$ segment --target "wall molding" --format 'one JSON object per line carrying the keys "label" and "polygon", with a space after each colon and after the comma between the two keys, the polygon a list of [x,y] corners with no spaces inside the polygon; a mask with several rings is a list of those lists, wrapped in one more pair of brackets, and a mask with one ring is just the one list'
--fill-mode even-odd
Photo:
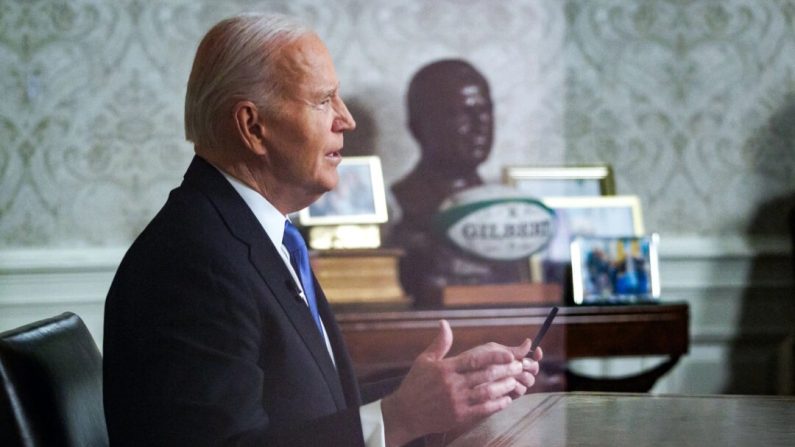
{"label": "wall molding", "polygon": [[784,256],[791,254],[791,243],[788,236],[754,236],[732,235],[718,236],[684,235],[668,236],[662,235],[659,250],[661,257],[668,259],[691,259],[744,258],[760,256]]}
{"label": "wall molding", "polygon": [[[791,252],[791,242],[787,236],[768,236],[764,237],[735,235],[719,236],[683,235],[668,236],[662,235],[659,250],[661,258],[668,260],[692,260],[748,258],[767,256],[789,256]],[[116,270],[128,246],[98,248],[94,247],[78,248],[22,248],[0,249],[0,274],[51,271]]]}
{"label": "wall molding", "polygon": [[109,248],[90,248],[48,249],[44,248],[22,249],[12,249],[0,250],[0,275],[34,273],[78,272],[95,271],[115,271],[128,247],[111,247]]}

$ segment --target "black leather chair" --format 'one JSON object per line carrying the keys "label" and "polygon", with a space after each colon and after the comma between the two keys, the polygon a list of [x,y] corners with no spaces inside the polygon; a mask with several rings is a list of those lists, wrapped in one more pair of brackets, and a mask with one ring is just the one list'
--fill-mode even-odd
{"label": "black leather chair", "polygon": [[0,446],[49,447],[62,446],[101,447],[109,445],[102,400],[102,359],[98,348],[83,322],[77,315],[68,312],[55,317],[35,322],[0,334],[0,442]]}

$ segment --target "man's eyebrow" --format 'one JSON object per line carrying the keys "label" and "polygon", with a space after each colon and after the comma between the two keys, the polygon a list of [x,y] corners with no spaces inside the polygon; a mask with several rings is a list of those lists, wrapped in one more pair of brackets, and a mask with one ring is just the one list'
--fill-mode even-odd
{"label": "man's eyebrow", "polygon": [[332,96],[334,96],[339,90],[339,82],[335,85],[327,88],[321,89],[317,92],[317,96],[321,98],[326,98]]}
{"label": "man's eyebrow", "polygon": [[314,104],[318,102],[323,101],[336,95],[338,91],[339,87],[339,83],[333,86],[325,87],[319,87],[315,89],[310,90],[305,93],[301,100],[309,104]]}

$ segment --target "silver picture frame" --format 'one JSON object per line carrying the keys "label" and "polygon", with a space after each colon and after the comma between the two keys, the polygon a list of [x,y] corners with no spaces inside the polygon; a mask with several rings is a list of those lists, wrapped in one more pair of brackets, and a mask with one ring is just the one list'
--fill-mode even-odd
{"label": "silver picture frame", "polygon": [[319,200],[299,212],[299,223],[304,226],[328,225],[363,224],[376,224],[383,223],[388,220],[386,199],[381,162],[379,156],[352,156],[343,158],[338,168],[339,181],[336,187],[322,196]]}

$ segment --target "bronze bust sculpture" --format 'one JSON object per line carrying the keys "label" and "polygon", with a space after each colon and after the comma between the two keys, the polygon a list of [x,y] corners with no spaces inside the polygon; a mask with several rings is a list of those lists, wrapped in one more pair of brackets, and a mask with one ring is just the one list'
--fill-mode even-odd
{"label": "bronze bust sculpture", "polygon": [[461,252],[433,231],[432,221],[445,199],[466,189],[484,184],[476,169],[489,155],[493,140],[493,107],[487,81],[472,65],[462,60],[451,59],[434,62],[421,68],[412,79],[407,95],[409,129],[421,148],[421,159],[412,171],[391,188],[402,210],[402,218],[392,231],[392,243],[404,248],[406,254],[401,261],[401,281],[406,292],[414,297],[418,304],[438,304],[445,286],[451,285],[512,282],[520,279],[521,274],[516,265],[483,261]]}

